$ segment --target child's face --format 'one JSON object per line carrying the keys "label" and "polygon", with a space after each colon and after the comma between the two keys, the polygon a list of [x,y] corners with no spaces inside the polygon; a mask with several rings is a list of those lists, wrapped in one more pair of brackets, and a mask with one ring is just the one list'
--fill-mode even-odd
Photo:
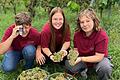
{"label": "child's face", "polygon": [[52,17],[52,24],[55,29],[60,29],[62,27],[64,19],[62,14],[60,12],[56,12]]}
{"label": "child's face", "polygon": [[22,37],[26,37],[28,34],[30,30],[31,26],[29,25],[27,25],[23,24],[23,28],[24,32],[22,36],[21,34]]}
{"label": "child's face", "polygon": [[79,18],[80,22],[81,29],[85,32],[88,33],[93,31],[94,24],[93,20],[89,17],[85,16],[81,16],[83,17]]}

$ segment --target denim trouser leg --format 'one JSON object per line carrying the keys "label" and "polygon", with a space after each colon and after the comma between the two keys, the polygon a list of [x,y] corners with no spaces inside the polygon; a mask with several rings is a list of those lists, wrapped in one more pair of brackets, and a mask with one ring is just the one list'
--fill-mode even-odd
{"label": "denim trouser leg", "polygon": [[105,58],[95,66],[96,71],[98,75],[98,79],[101,80],[109,80],[111,76],[112,70],[112,64],[111,64],[109,59],[107,58]]}
{"label": "denim trouser leg", "polygon": [[5,72],[9,72],[15,70],[17,66],[17,65],[19,62],[21,58],[21,56],[20,52],[11,50],[9,51],[7,51],[4,55],[4,56],[1,67],[2,67],[2,68]]}
{"label": "denim trouser leg", "polygon": [[35,46],[31,45],[27,45],[29,46],[24,47],[22,51],[23,57],[25,60],[25,68],[27,69],[32,68],[32,67],[34,63],[35,56],[36,50]]}

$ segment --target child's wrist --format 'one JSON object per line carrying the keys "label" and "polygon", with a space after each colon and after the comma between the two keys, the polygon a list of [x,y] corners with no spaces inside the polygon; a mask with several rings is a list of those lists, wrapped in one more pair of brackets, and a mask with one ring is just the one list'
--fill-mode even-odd
{"label": "child's wrist", "polygon": [[54,54],[50,54],[49,57],[50,57]]}

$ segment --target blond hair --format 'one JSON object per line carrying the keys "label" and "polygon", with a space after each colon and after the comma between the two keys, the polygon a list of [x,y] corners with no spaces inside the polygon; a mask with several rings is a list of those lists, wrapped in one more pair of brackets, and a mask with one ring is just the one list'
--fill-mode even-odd
{"label": "blond hair", "polygon": [[99,27],[100,22],[99,19],[96,14],[94,10],[90,8],[83,10],[81,10],[79,15],[77,19],[77,32],[79,30],[80,31],[81,30],[80,21],[81,17],[85,16],[91,18],[93,20],[94,24],[94,25],[93,29],[97,31],[101,29],[100,25]]}

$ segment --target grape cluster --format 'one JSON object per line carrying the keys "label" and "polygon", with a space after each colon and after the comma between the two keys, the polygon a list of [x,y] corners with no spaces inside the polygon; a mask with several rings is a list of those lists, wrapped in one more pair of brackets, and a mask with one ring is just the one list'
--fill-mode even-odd
{"label": "grape cluster", "polygon": [[64,51],[60,51],[56,53],[54,53],[53,58],[54,61],[56,62],[60,62],[62,60],[62,56],[64,56]]}
{"label": "grape cluster", "polygon": [[51,75],[50,76],[48,79],[49,80],[78,80],[76,78],[69,74],[61,73],[55,73]]}
{"label": "grape cluster", "polygon": [[75,62],[79,54],[75,51],[72,49],[69,51],[69,54],[67,56],[68,61],[71,66],[74,66],[75,64]]}
{"label": "grape cluster", "polygon": [[49,73],[37,67],[36,68],[30,69],[24,71],[18,76],[17,80],[42,80],[46,79]]}
{"label": "grape cluster", "polygon": [[59,75],[54,78],[52,77],[51,76],[50,80],[65,80],[64,75],[60,74]]}

